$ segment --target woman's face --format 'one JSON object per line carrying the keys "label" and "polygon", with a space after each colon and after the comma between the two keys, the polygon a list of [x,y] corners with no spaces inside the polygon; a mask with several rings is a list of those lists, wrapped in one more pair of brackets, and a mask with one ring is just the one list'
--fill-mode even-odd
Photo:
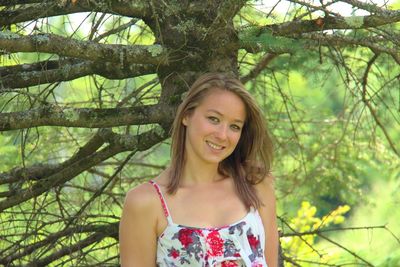
{"label": "woman's face", "polygon": [[190,115],[185,116],[182,122],[186,127],[185,153],[188,159],[199,161],[206,163],[217,164],[229,156],[234,150],[240,138],[246,115],[246,110],[243,101],[235,94],[226,90],[216,89],[211,89],[208,93]]}

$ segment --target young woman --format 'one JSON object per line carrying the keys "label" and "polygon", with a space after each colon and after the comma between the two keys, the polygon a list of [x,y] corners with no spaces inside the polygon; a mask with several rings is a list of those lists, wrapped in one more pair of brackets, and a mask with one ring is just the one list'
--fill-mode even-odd
{"label": "young woman", "polygon": [[243,267],[276,267],[278,262],[278,238],[273,181],[270,171],[272,156],[272,145],[260,110],[251,96],[237,79],[224,74],[210,73],[202,76],[193,84],[177,112],[172,131],[171,165],[156,178],[129,191],[125,200],[120,226],[120,257],[122,267],[186,266]]}

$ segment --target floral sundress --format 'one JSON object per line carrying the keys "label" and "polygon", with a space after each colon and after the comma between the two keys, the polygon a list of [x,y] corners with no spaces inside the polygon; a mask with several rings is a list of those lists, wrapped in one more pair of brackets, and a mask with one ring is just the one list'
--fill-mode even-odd
{"label": "floral sundress", "polygon": [[171,216],[164,197],[157,183],[152,180],[148,181],[153,185],[159,196],[168,224],[166,228],[158,238],[157,243],[157,255],[156,262],[158,267],[187,267],[185,266],[197,267],[267,267],[264,255],[265,233],[261,218],[256,208],[251,208],[249,213],[242,219],[235,223],[221,227],[213,228],[208,228],[190,227],[174,223]]}

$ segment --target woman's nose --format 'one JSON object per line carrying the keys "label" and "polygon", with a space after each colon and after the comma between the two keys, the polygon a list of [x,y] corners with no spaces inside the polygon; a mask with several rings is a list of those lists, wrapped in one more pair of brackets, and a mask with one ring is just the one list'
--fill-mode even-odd
{"label": "woman's nose", "polygon": [[222,140],[225,140],[227,137],[227,133],[228,129],[227,125],[221,124],[220,124],[216,132],[216,137]]}

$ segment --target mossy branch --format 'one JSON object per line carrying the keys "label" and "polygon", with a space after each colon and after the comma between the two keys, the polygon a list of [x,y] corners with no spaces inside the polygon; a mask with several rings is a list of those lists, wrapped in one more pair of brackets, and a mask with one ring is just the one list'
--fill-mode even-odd
{"label": "mossy branch", "polygon": [[26,52],[38,52],[56,54],[59,56],[76,58],[102,62],[111,62],[118,63],[127,68],[131,64],[148,64],[161,65],[169,63],[169,57],[167,49],[158,44],[150,45],[130,45],[108,44],[104,44],[88,41],[82,41],[70,38],[52,34],[38,34],[25,36],[10,32],[0,32],[0,49],[7,53]]}
{"label": "mossy branch", "polygon": [[360,29],[375,28],[381,26],[395,23],[400,21],[400,10],[386,10],[385,14],[380,14],[364,16],[333,17],[333,16],[324,17],[310,20],[295,20],[288,22],[277,24],[266,25],[258,28],[259,29],[258,36],[265,32],[269,33],[272,32],[274,36],[293,36],[291,35],[312,32],[316,32],[324,30],[349,30]]}
{"label": "mossy branch", "polygon": [[126,108],[106,108],[102,109],[96,108],[64,108],[53,105],[49,105],[39,108],[20,112],[2,113],[0,116],[0,131],[5,131],[29,128],[43,126],[58,126],[71,127],[94,128],[100,128],[130,125],[140,125],[156,123],[162,123],[172,120],[175,108],[167,105],[157,105],[137,106]]}
{"label": "mossy branch", "polygon": [[64,81],[68,81],[89,75],[96,74],[109,79],[121,79],[139,76],[154,73],[156,69],[155,65],[132,64],[125,66],[119,64],[107,62],[100,64],[98,62],[86,60],[55,60],[51,61],[46,61],[30,64],[26,64],[3,67],[0,67],[0,92],[15,88],[20,88]]}
{"label": "mossy branch", "polygon": [[395,23],[400,21],[400,10],[395,11],[387,10],[383,13],[366,16],[332,17],[332,16],[310,20],[296,20],[284,23],[261,26],[250,26],[243,29],[239,32],[240,46],[250,52],[254,53],[262,51],[272,53],[291,53],[310,47],[310,43],[306,39],[302,40],[305,35],[309,33],[317,34],[322,37],[325,36],[324,30],[349,30],[375,28],[384,25]]}
{"label": "mossy branch", "polygon": [[[116,14],[129,17],[144,18],[151,14],[151,10],[147,5],[146,1],[107,0],[93,1],[67,1],[1,1],[0,6],[6,6],[8,7],[0,11],[0,27],[47,17],[64,15],[82,12],[91,12],[89,11]],[[14,10],[8,6],[21,5],[21,6]]]}

